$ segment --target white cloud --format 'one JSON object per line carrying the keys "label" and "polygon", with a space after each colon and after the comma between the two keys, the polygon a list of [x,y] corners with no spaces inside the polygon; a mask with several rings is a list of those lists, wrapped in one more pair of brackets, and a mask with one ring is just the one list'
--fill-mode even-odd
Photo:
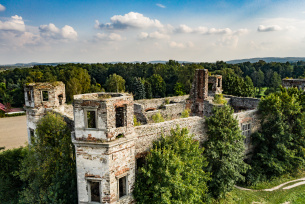
{"label": "white cloud", "polygon": [[206,35],[207,34],[232,34],[232,30],[228,28],[221,29],[211,28],[207,31]]}
{"label": "white cloud", "polygon": [[155,5],[161,8],[165,8],[167,7],[161,4],[158,3]]}
{"label": "white cloud", "polygon": [[154,27],[159,28],[163,27],[163,26],[159,20],[155,19],[151,19],[147,17],[146,17],[142,14],[135,12],[129,12],[123,16],[121,15],[116,15],[110,18],[111,23],[101,24],[96,19],[95,23],[95,27],[98,28],[117,29],[137,28],[143,28]]}
{"label": "white cloud", "polygon": [[281,27],[277,25],[268,26],[260,25],[257,30],[259,32],[266,32],[277,31],[281,30]]}
{"label": "white cloud", "polygon": [[149,34],[145,32],[141,32],[138,36],[140,39],[144,39],[148,38]]}
{"label": "white cloud", "polygon": [[175,30],[176,32],[181,33],[189,33],[193,32],[193,29],[189,27],[188,26],[183,24],[184,25],[181,25],[177,28]]}
{"label": "white cloud", "polygon": [[25,25],[23,20],[21,16],[16,15],[14,16],[13,16],[6,21],[0,21],[0,30],[9,31],[17,31],[21,32],[25,31]]}
{"label": "white cloud", "polygon": [[121,41],[122,39],[122,38],[119,34],[113,33],[108,34],[102,33],[97,33],[95,36],[96,39],[98,40],[113,41]]}
{"label": "white cloud", "polygon": [[0,12],[3,11],[5,11],[6,8],[2,5],[0,3]]}
{"label": "white cloud", "polygon": [[172,48],[181,48],[179,49],[190,47],[194,47],[194,45],[191,41],[184,43],[179,43],[174,41],[170,41],[172,42],[169,42],[169,46]]}
{"label": "white cloud", "polygon": [[61,29],[57,28],[54,24],[50,23],[49,25],[43,25],[39,26],[39,31],[41,36],[48,39],[59,39],[57,40],[64,39],[71,39],[75,40],[77,37],[77,33],[73,28],[73,27],[66,25]]}
{"label": "white cloud", "polygon": [[151,33],[142,32],[137,36],[141,39],[168,39],[171,37],[165,33],[159,32],[160,31],[156,31]]}

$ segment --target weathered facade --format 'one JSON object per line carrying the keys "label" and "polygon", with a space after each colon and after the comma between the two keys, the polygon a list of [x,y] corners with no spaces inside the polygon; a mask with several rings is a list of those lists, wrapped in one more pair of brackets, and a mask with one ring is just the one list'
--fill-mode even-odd
{"label": "weathered facade", "polygon": [[[158,139],[163,134],[168,135],[173,127],[188,128],[195,139],[201,142],[207,139],[204,117],[212,114],[212,109],[215,105],[212,99],[214,95],[222,93],[222,76],[209,76],[207,70],[196,70],[193,86],[189,96],[170,97],[161,99],[142,100],[134,101],[132,95],[125,93],[95,93],[75,95],[73,105],[65,105],[64,83],[59,82],[55,84],[41,83],[25,85],[25,93],[29,134],[29,142],[37,121],[48,111],[54,111],[63,115],[68,122],[73,125],[74,130],[71,134],[76,153],[78,192],[79,203],[134,203],[132,193],[136,175],[137,169],[141,164],[144,157],[152,146],[152,142]],[[242,133],[246,136],[245,143],[248,152],[252,149],[250,137],[251,133],[259,129],[259,119],[256,108],[259,101],[258,99],[229,96],[225,98],[235,111],[234,116],[238,119]],[[153,123],[152,116],[158,112],[167,120],[161,123]],[[191,117],[181,118],[181,113],[187,108],[191,110]],[[142,123],[138,126],[134,126],[134,116]],[[45,95],[44,91],[48,91],[48,101]]]}
{"label": "weathered facade", "polygon": [[305,91],[305,79],[283,79],[282,81],[282,85],[284,88],[295,87],[301,90]]}

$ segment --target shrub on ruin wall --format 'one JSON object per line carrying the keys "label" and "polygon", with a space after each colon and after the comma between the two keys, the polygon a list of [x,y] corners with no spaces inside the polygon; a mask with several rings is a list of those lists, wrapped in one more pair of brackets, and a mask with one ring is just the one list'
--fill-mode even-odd
{"label": "shrub on ruin wall", "polygon": [[202,156],[203,150],[199,146],[199,141],[194,141],[192,136],[188,135],[188,130],[185,128],[181,129],[177,128],[176,130],[171,130],[171,135],[166,137],[162,136],[160,140],[154,142],[153,147],[146,159],[146,165],[140,169],[136,179],[135,188],[133,192],[136,202],[140,204],[161,203],[167,204],[174,203],[184,203],[193,204],[204,203],[207,193],[207,185],[206,183],[209,179],[209,173],[204,172],[202,168],[207,166],[206,158]]}
{"label": "shrub on ruin wall", "polygon": [[164,122],[165,121],[160,112],[156,113],[156,114],[152,116],[152,120],[156,123]]}
{"label": "shrub on ruin wall", "polygon": [[220,107],[213,107],[213,116],[206,119],[207,131],[208,139],[203,145],[205,149],[205,155],[209,163],[205,170],[212,173],[212,180],[208,182],[209,191],[212,196],[217,198],[224,197],[226,193],[232,190],[237,181],[244,180],[244,176],[242,174],[246,172],[249,167],[243,160],[245,151],[244,140],[245,137],[242,135],[238,125],[238,121],[233,117],[233,111],[231,107],[227,105]]}
{"label": "shrub on ruin wall", "polygon": [[185,118],[189,117],[190,109],[184,109],[182,113],[181,114],[181,118]]}

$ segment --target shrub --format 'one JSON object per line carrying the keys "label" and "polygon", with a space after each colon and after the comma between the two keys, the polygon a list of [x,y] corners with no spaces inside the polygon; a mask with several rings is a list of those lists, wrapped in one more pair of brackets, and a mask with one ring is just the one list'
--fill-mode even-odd
{"label": "shrub", "polygon": [[184,110],[181,114],[181,118],[185,118],[189,117],[190,109],[184,109]]}
{"label": "shrub", "polygon": [[140,126],[141,124],[142,123],[138,122],[136,117],[135,114],[133,118],[134,124],[134,126]]}
{"label": "shrub", "polygon": [[152,120],[156,123],[164,122],[165,121],[160,112],[156,113],[156,114],[152,116]]}
{"label": "shrub", "polygon": [[224,99],[223,94],[215,94],[213,101],[214,103],[219,104],[226,104],[227,102],[225,98]]}

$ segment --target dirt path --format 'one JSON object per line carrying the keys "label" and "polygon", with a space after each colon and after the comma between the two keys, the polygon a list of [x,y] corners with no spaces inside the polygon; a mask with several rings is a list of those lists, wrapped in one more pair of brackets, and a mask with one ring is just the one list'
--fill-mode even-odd
{"label": "dirt path", "polygon": [[24,146],[28,139],[27,132],[26,120],[26,116],[16,116],[18,117],[14,117],[0,118],[0,147],[1,147],[5,146],[5,150],[14,148],[22,146]]}
{"label": "dirt path", "polygon": [[[281,188],[284,190],[290,189],[298,186],[303,185],[305,184],[305,177],[303,178],[302,178],[290,181],[284,183],[269,189],[265,189],[257,190],[249,189],[237,186],[234,186],[237,188],[241,190],[254,191],[272,191],[277,190]],[[292,184],[294,185],[287,186],[283,188],[282,187],[290,183],[292,183],[293,182],[298,182],[298,183]],[[301,181],[299,182],[298,181]]]}

